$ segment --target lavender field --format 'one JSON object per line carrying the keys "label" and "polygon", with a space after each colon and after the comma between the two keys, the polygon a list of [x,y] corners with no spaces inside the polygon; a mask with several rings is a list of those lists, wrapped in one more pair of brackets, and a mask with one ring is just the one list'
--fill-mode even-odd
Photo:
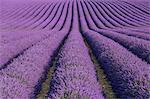
{"label": "lavender field", "polygon": [[150,0],[0,0],[0,99],[150,99]]}

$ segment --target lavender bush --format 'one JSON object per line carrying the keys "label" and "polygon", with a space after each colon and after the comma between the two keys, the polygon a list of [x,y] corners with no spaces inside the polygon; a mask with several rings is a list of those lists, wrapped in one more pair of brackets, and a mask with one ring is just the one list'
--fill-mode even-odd
{"label": "lavender bush", "polygon": [[[52,81],[51,82],[51,86],[49,94],[50,99],[53,98],[58,98],[65,97],[65,94],[67,94],[69,98],[77,97],[77,95],[82,98],[99,99],[103,99],[103,94],[102,96],[101,90],[97,81],[93,63],[91,61],[90,57],[88,53],[88,49],[87,49],[79,32],[71,32],[68,38],[60,52],[58,56],[59,58],[56,65],[56,69],[53,75]],[[74,95],[75,93],[75,97]]]}
{"label": "lavender bush", "polygon": [[0,99],[25,99],[36,98],[45,99],[43,98],[54,99],[64,98],[71,99],[101,99],[114,97],[122,99],[150,99],[149,86],[150,77],[149,79],[150,53],[150,16],[148,4],[149,0],[127,0],[123,1],[111,0],[1,0],[0,13],[0,92]]}
{"label": "lavender bush", "polygon": [[49,36],[50,33],[48,32],[44,33],[38,33],[38,35],[35,35],[31,36],[18,40],[17,40],[13,42],[13,41],[9,43],[2,45],[1,44],[1,48],[0,50],[2,58],[1,56],[0,60],[0,65],[2,66],[6,63],[12,58],[16,56],[16,55],[20,53],[24,50],[30,47],[42,39],[44,39]]}
{"label": "lavender bush", "polygon": [[127,48],[135,54],[141,58],[149,63],[150,63],[150,58],[149,60],[150,54],[150,42],[145,40],[139,39],[134,37],[130,37],[125,35],[116,33],[111,31],[105,31],[101,30],[103,31],[99,31],[99,33],[105,36],[107,36],[107,37],[112,39],[117,42],[121,44],[125,47]]}
{"label": "lavender bush", "polygon": [[[37,88],[38,88],[40,79],[42,79],[43,75],[43,74],[45,71],[46,66],[49,66],[49,64],[47,63],[51,62],[52,57],[54,52],[60,44],[66,34],[66,33],[57,32],[50,35],[50,37],[46,39],[41,41],[26,51],[16,59],[14,59],[12,63],[7,66],[7,68],[1,70],[0,73],[2,79],[0,79],[0,83],[1,87],[0,86],[1,96],[3,98],[10,98],[15,99],[17,98],[26,99],[34,95],[34,87]],[[14,81],[14,85],[13,83]],[[15,93],[17,94],[14,94]]]}
{"label": "lavender bush", "polygon": [[92,48],[93,48],[93,52],[94,52],[100,64],[102,64],[103,67],[106,73],[108,78],[111,82],[112,87],[113,85],[113,90],[117,93],[118,97],[123,98],[141,98],[139,99],[145,98],[145,99],[149,97],[148,86],[149,80],[149,76],[148,78],[149,72],[150,72],[148,68],[150,65],[147,64],[140,59],[124,48],[117,43],[97,33],[88,31],[90,32],[85,32],[84,34]]}

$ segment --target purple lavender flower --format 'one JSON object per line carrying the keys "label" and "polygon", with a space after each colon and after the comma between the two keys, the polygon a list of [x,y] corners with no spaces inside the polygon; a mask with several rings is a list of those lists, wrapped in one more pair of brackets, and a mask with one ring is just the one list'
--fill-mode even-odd
{"label": "purple lavender flower", "polygon": [[58,57],[59,58],[56,65],[56,69],[53,75],[52,81],[51,82],[51,86],[49,94],[49,97],[58,98],[65,97],[65,93],[66,95],[67,93],[69,98],[73,98],[75,94],[76,98],[78,95],[82,98],[87,97],[85,98],[96,99],[102,99],[103,97],[102,93],[96,78],[96,73],[94,69],[94,66],[92,62],[88,53],[88,49],[87,49],[79,32],[71,32],[69,36],[59,54]]}
{"label": "purple lavender flower", "polygon": [[148,76],[150,71],[148,69],[150,65],[148,64],[147,64],[140,59],[124,48],[117,43],[108,38],[105,37],[95,32],[91,31],[87,32],[85,32],[84,35],[93,49],[94,54],[95,54],[100,64],[102,64],[103,67],[106,73],[108,78],[111,82],[111,84],[113,88],[113,90],[117,93],[118,97],[123,98],[147,98],[149,97],[148,86],[149,82],[149,78]]}

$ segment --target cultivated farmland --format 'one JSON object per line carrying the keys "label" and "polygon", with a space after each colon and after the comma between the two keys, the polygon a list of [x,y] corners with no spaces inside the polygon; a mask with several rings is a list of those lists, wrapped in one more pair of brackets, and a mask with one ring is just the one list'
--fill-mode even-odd
{"label": "cultivated farmland", "polygon": [[149,99],[150,97],[150,2],[147,0],[25,0],[1,0],[0,15],[0,90],[0,99]]}

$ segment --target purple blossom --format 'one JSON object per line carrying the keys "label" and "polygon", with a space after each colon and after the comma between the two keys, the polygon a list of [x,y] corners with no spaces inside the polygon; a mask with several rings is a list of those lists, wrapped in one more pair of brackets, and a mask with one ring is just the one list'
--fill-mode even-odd
{"label": "purple blossom", "polygon": [[[150,45],[150,16],[148,2],[147,0],[128,0],[124,1],[110,0],[1,0],[0,15],[0,93],[0,98],[22,99],[35,98],[41,95],[48,96],[47,99],[58,98],[67,98],[76,99],[80,98],[101,99],[107,98],[107,92],[109,92],[109,88],[103,83],[103,75],[98,75],[97,67],[102,66],[108,82],[113,89],[111,93],[115,93],[117,98],[126,99],[130,98],[143,99],[147,99],[150,97],[149,90],[149,79]],[[49,85],[50,89],[43,91],[46,82],[50,82]],[[53,71],[52,80],[47,79],[49,76],[48,70]],[[51,69],[52,64],[56,70]],[[99,64],[95,64],[95,60],[99,62]],[[93,62],[93,57],[97,57]],[[90,48],[86,46],[90,44]],[[88,42],[86,45],[84,41]],[[54,66],[55,60],[56,58],[56,63]],[[49,93],[45,92],[49,90]],[[93,52],[92,55],[91,48]]]}
{"label": "purple blossom", "polygon": [[149,96],[148,88],[149,78],[148,76],[150,71],[148,69],[150,65],[148,64],[147,64],[133,54],[117,43],[108,38],[105,37],[97,33],[92,31],[87,31],[89,32],[85,32],[84,35],[93,49],[93,51],[97,58],[100,64],[102,64],[103,68],[105,71],[109,80],[111,81],[111,86],[112,84],[113,89],[117,94],[120,98],[130,98],[134,97],[139,98],[148,98]]}
{"label": "purple blossom", "polygon": [[[13,59],[12,63],[7,66],[7,68],[3,69],[0,71],[0,75],[3,77],[0,81],[1,82],[0,85],[2,85],[0,88],[0,89],[2,93],[1,97],[7,98],[11,98],[15,99],[16,97],[19,98],[23,98],[30,97],[35,93],[33,93],[35,89],[34,88],[35,86],[40,87],[38,84],[41,82],[39,82],[43,77],[43,75],[45,71],[45,67],[49,66],[49,64],[47,63],[51,62],[52,57],[54,52],[60,44],[66,34],[65,32],[56,32],[58,33],[53,33],[46,39],[41,41],[24,52],[22,56],[21,54],[18,58],[14,59]],[[14,94],[16,92],[19,94]],[[21,83],[21,82],[25,82],[26,83]],[[14,83],[14,84],[11,83],[15,82]]]}
{"label": "purple blossom", "polygon": [[64,97],[65,93],[66,94],[70,95],[67,97],[73,98],[74,95],[78,95],[82,98],[87,97],[87,98],[98,99],[102,99],[103,97],[102,93],[96,78],[96,74],[94,68],[94,66],[92,62],[88,53],[88,49],[87,49],[79,32],[71,32],[63,47],[58,55],[58,60],[56,65],[56,69],[53,75],[52,81],[51,82],[51,86],[49,94],[49,96],[55,98],[59,98]]}

